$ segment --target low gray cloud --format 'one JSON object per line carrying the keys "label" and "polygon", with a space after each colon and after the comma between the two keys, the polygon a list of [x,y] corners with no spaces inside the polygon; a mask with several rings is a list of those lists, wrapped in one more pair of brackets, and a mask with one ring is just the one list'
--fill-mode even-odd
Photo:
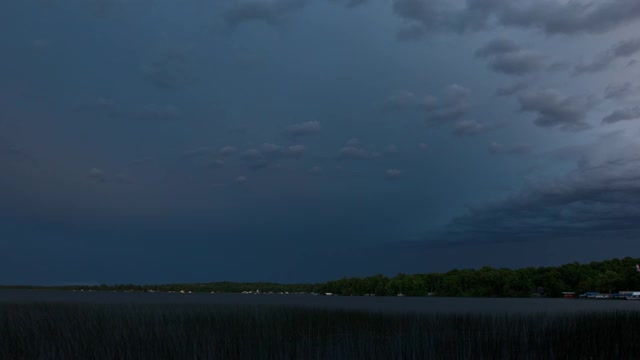
{"label": "low gray cloud", "polygon": [[113,178],[113,180],[111,180],[115,183],[126,184],[133,184],[134,182],[133,178],[127,175],[123,174],[116,174]]}
{"label": "low gray cloud", "polygon": [[448,233],[468,240],[484,238],[496,241],[508,239],[517,240],[532,236],[550,236],[554,238],[573,235],[601,234],[611,232],[640,231],[640,155],[638,145],[623,146],[616,154],[594,159],[584,158],[580,161],[577,168],[565,176],[554,180],[539,182],[492,204],[470,209],[467,214],[452,221],[448,227]]}
{"label": "low gray cloud", "polygon": [[145,158],[136,159],[129,162],[128,165],[133,166],[142,166],[148,164],[149,164],[154,161],[153,160],[151,157],[143,157]]}
{"label": "low gray cloud", "polygon": [[492,70],[509,75],[522,76],[536,72],[542,69],[543,65],[543,55],[537,52],[525,50],[509,53],[497,56],[491,60],[490,65]]}
{"label": "low gray cloud", "polygon": [[602,121],[603,123],[610,124],[622,121],[640,119],[640,106],[635,106],[627,108],[616,110],[611,113],[603,118]]}
{"label": "low gray cloud", "polygon": [[400,152],[397,146],[393,144],[390,144],[383,149],[383,153],[387,155],[396,155]]}
{"label": "low gray cloud", "polygon": [[252,148],[245,150],[242,155],[242,157],[244,160],[251,161],[262,157],[263,156],[261,152],[259,150]]}
{"label": "low gray cloud", "polygon": [[624,82],[626,83],[611,85],[607,86],[604,92],[604,98],[612,100],[624,100],[630,97],[640,95],[640,87],[634,85],[630,82]]}
{"label": "low gray cloud", "polygon": [[210,161],[208,165],[211,168],[220,168],[224,166],[225,165],[225,161],[222,159],[215,159],[211,161]]}
{"label": "low gray cloud", "polygon": [[427,108],[423,108],[427,116],[427,121],[434,124],[443,124],[458,120],[465,116],[468,112],[471,104],[471,90],[457,84],[450,84],[445,90],[445,100],[441,101],[433,100],[432,105]]}
{"label": "low gray cloud", "polygon": [[108,119],[113,119],[121,117],[123,114],[123,110],[118,106],[114,100],[106,97],[97,96],[99,97],[94,97],[79,105],[80,109],[94,112]]}
{"label": "low gray cloud", "polygon": [[382,107],[382,111],[395,111],[420,110],[429,111],[435,109],[438,103],[438,99],[429,95],[425,95],[421,96],[416,94],[413,92],[405,90],[398,90],[386,99]]}
{"label": "low gray cloud", "polygon": [[175,90],[193,81],[192,70],[194,68],[189,54],[185,51],[177,49],[171,49],[159,55],[153,60],[140,66],[143,79],[156,88],[167,90]]}
{"label": "low gray cloud", "polygon": [[[433,30],[441,26],[442,15],[440,10],[436,1],[412,0],[395,0],[393,3],[393,10],[396,15],[406,20],[419,23],[421,28],[425,30]],[[419,25],[413,24],[414,28]]]}
{"label": "low gray cloud", "polygon": [[577,0],[573,1],[543,0],[534,1],[494,0],[467,0],[462,4],[454,3],[444,0],[393,0],[393,12],[407,23],[402,31],[412,30],[413,37],[403,36],[398,37],[416,38],[418,34],[423,35],[436,31],[450,31],[459,32],[485,30],[498,26],[505,26],[539,30],[547,34],[603,33],[640,19],[640,4],[634,0],[605,0],[595,3]]}
{"label": "low gray cloud", "polygon": [[522,112],[530,112],[534,113],[538,116],[533,122],[540,127],[556,127],[564,130],[577,131],[584,130],[590,127],[586,120],[587,113],[594,105],[594,98],[585,96],[564,96],[557,91],[552,89],[543,89],[545,90],[529,91],[519,96],[519,100]]}
{"label": "low gray cloud", "polygon": [[540,53],[522,48],[521,46],[512,40],[504,38],[498,38],[487,43],[475,52],[476,57],[489,59],[489,65],[492,70],[509,75],[522,76],[539,71],[543,68],[543,64],[544,57]]}
{"label": "low gray cloud", "polygon": [[168,121],[173,120],[177,118],[179,114],[179,109],[172,105],[162,105],[150,104],[143,107],[135,113],[135,117],[136,117],[142,120],[161,121]]}
{"label": "low gray cloud", "polygon": [[285,129],[285,133],[292,136],[303,136],[316,134],[320,132],[321,128],[319,121],[308,121],[300,123],[289,126]]}
{"label": "low gray cloud", "polygon": [[283,151],[283,147],[279,145],[271,143],[264,143],[261,148],[261,152],[267,156],[277,156],[281,155]]}
{"label": "low gray cloud", "polygon": [[339,158],[350,159],[369,159],[371,156],[370,152],[360,147],[354,146],[346,146],[341,148],[339,154]]}
{"label": "low gray cloud", "polygon": [[511,96],[518,93],[522,92],[522,91],[527,89],[529,86],[528,84],[520,82],[519,82],[510,86],[498,88],[496,89],[495,94],[498,96]]}
{"label": "low gray cloud", "polygon": [[345,144],[347,146],[359,147],[363,145],[362,144],[361,141],[357,138],[352,138],[348,140],[347,140]]}
{"label": "low gray cloud", "polygon": [[267,158],[263,152],[259,150],[254,148],[250,148],[243,152],[241,157],[244,162],[249,169],[255,171],[263,169],[269,166],[271,160]]}
{"label": "low gray cloud", "polygon": [[411,26],[407,26],[399,30],[396,34],[396,39],[399,41],[416,41],[422,39],[427,33],[424,27],[420,25],[413,25]]}
{"label": "low gray cloud", "polygon": [[316,165],[309,169],[309,173],[316,174],[318,174],[322,172],[322,168],[321,167]]}
{"label": "low gray cloud", "polygon": [[294,157],[299,157],[303,155],[307,150],[306,146],[298,144],[299,145],[293,145],[288,147],[285,152],[284,154],[287,156]]}
{"label": "low gray cloud", "polygon": [[181,158],[185,159],[189,159],[206,156],[210,153],[210,149],[207,147],[199,147],[201,148],[197,148],[186,151],[181,154]]}
{"label": "low gray cloud", "polygon": [[572,67],[569,63],[561,61],[555,61],[557,62],[553,62],[544,69],[548,72],[559,72],[568,70]]}
{"label": "low gray cloud", "polygon": [[333,1],[341,3],[348,8],[354,8],[368,3],[371,0],[333,0]]}
{"label": "low gray cloud", "polygon": [[233,146],[223,146],[218,152],[220,156],[224,157],[228,157],[232,155],[237,152],[237,148]]}
{"label": "low gray cloud", "polygon": [[123,174],[119,174],[111,175],[107,173],[103,170],[99,168],[91,168],[88,172],[87,177],[92,180],[96,182],[102,183],[125,184],[134,184],[133,178],[127,175]]}
{"label": "low gray cloud", "polygon": [[385,172],[385,177],[389,179],[396,179],[402,176],[403,176],[404,172],[402,170],[394,168],[390,169],[387,169]]}
{"label": "low gray cloud", "polygon": [[583,64],[579,64],[574,67],[573,75],[578,75],[586,73],[593,73],[602,71],[610,67],[611,64],[616,60],[620,58],[627,58],[634,55],[640,51],[640,38],[634,38],[618,42],[618,43],[610,47],[607,51],[597,56],[596,59],[589,63]]}
{"label": "low gray cloud", "polygon": [[274,0],[270,1],[258,0],[248,0],[246,1],[235,1],[233,5],[224,13],[224,18],[228,26],[232,28],[238,27],[244,23],[253,22],[262,22],[272,26],[277,26],[284,22],[292,15],[301,11],[308,2],[305,0]]}
{"label": "low gray cloud", "polygon": [[485,58],[515,52],[522,50],[521,46],[518,43],[511,39],[500,37],[502,38],[497,38],[490,41],[475,51],[475,56],[481,58]]}
{"label": "low gray cloud", "polygon": [[488,148],[489,153],[493,155],[524,155],[530,153],[530,146],[525,144],[513,145],[509,146],[501,144],[496,142],[492,142]]}
{"label": "low gray cloud", "polygon": [[455,123],[453,130],[454,134],[460,136],[469,136],[481,134],[496,128],[495,124],[481,123],[474,120],[462,120]]}
{"label": "low gray cloud", "polygon": [[387,99],[383,105],[382,109],[386,111],[390,111],[405,110],[414,109],[418,102],[416,94],[412,92],[404,90],[400,90],[402,91],[397,91],[387,98]]}
{"label": "low gray cloud", "polygon": [[106,181],[106,176],[105,172],[101,169],[97,168],[93,168],[89,170],[88,175],[89,178],[97,181],[102,182]]}

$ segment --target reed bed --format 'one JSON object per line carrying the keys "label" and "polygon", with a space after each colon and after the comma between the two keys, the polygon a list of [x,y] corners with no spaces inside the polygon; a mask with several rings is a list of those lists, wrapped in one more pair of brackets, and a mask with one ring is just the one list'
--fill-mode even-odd
{"label": "reed bed", "polygon": [[397,314],[257,305],[251,306],[216,305],[68,304],[25,304],[0,304],[0,359],[574,359],[640,359],[640,312],[573,313],[569,314],[534,313],[528,314],[485,313]]}

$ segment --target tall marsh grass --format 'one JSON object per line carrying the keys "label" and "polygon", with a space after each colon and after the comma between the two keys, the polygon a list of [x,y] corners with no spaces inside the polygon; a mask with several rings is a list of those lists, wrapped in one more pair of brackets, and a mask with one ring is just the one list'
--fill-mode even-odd
{"label": "tall marsh grass", "polygon": [[569,358],[592,359],[640,359],[640,312],[575,313],[570,314],[395,314],[268,306],[76,304],[0,304],[0,359],[426,359],[560,359]]}

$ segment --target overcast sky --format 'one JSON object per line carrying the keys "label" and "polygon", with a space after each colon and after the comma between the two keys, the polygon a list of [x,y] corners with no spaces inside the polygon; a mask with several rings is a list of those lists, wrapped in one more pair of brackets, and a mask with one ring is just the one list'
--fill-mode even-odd
{"label": "overcast sky", "polygon": [[2,284],[143,283],[224,281],[310,282],[383,273],[447,271],[454,268],[539,266],[639,255],[640,224],[640,1],[628,0],[25,0],[0,2],[0,276]]}

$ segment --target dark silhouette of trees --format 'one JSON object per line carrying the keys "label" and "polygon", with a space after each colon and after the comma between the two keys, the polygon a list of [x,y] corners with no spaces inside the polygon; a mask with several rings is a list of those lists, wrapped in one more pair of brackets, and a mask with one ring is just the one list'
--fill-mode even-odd
{"label": "dark silhouette of trees", "polygon": [[[495,268],[487,266],[477,269],[455,269],[444,273],[406,274],[402,273],[390,278],[382,274],[361,278],[345,278],[318,284],[241,283],[233,282],[200,283],[192,284],[140,285],[127,284],[123,285],[77,286],[55,287],[59,289],[76,290],[127,291],[149,292],[153,291],[237,293],[247,292],[274,293],[328,293],[345,296],[356,295],[395,296],[401,294],[407,296],[455,296],[478,297],[528,297],[534,295],[560,297],[565,290],[580,293],[595,291],[606,293],[627,290],[640,291],[640,274],[634,266],[640,263],[640,259],[627,257],[623,259],[615,259],[585,264],[575,262],[556,267],[533,267],[517,269]],[[14,286],[10,288],[34,288]]]}

